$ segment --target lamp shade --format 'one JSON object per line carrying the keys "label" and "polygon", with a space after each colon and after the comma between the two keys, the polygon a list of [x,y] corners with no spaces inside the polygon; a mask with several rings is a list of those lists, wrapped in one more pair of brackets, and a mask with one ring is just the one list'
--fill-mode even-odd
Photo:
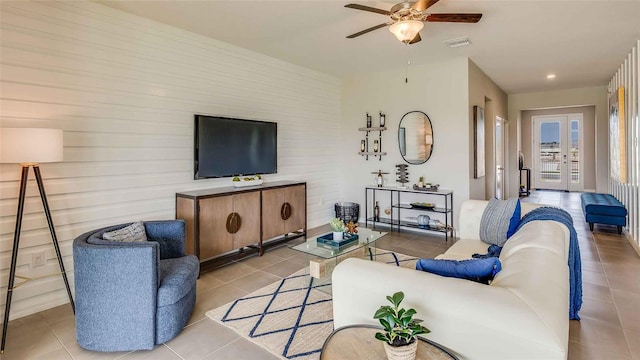
{"label": "lamp shade", "polygon": [[0,128],[0,163],[12,163],[31,164],[36,163],[59,162],[63,160],[63,131],[58,129],[26,128]]}
{"label": "lamp shade", "polygon": [[421,21],[413,20],[403,20],[395,23],[390,26],[389,30],[401,41],[405,43],[408,43],[414,39],[419,32],[419,31],[423,29],[424,25]]}

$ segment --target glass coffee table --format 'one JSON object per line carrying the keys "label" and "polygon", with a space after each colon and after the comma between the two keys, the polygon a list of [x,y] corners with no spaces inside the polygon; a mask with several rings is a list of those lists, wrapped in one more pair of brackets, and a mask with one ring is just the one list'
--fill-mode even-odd
{"label": "glass coffee table", "polygon": [[[350,325],[335,330],[326,340],[322,348],[319,360],[349,359],[365,359],[374,360],[378,359],[383,360],[387,359],[384,348],[383,343],[375,338],[375,333],[381,331],[382,327],[371,325]],[[442,360],[459,360],[456,356],[440,345],[432,341],[422,338],[418,336],[418,346],[416,359]]]}
{"label": "glass coffee table", "polygon": [[337,264],[347,258],[354,257],[365,258],[371,260],[375,260],[376,250],[375,244],[377,240],[383,237],[387,233],[365,228],[358,228],[358,241],[342,249],[336,249],[319,245],[317,241],[318,236],[307,238],[305,242],[291,247],[291,249],[305,253],[307,257],[309,273],[314,279],[314,283],[318,285],[327,284],[326,286],[318,286],[317,289],[331,294],[331,289],[330,285],[331,279],[331,273]]}

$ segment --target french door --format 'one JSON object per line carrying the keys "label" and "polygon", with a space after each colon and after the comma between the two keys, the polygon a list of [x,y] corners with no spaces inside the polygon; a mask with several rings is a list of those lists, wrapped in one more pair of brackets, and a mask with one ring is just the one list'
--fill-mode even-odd
{"label": "french door", "polygon": [[533,151],[534,177],[533,182],[535,188],[574,191],[583,191],[583,168],[582,163],[583,159],[582,142],[583,135],[582,126],[582,114],[567,114],[566,115],[532,116],[533,132]]}

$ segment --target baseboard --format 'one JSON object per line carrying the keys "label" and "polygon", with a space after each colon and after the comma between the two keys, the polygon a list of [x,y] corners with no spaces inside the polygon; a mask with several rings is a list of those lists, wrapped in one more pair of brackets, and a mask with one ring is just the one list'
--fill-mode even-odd
{"label": "baseboard", "polygon": [[631,235],[626,229],[627,228],[623,228],[623,233],[625,238],[631,245],[636,252],[639,257],[640,255],[640,245],[637,243],[635,241]]}

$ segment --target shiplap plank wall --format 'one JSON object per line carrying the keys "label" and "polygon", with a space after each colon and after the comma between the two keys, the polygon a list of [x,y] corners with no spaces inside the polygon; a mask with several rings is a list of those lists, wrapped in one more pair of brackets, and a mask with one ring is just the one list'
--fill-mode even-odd
{"label": "shiplap plank wall", "polygon": [[[230,179],[192,180],[193,117],[195,113],[230,116],[278,122],[278,175],[266,175],[265,180],[300,180],[308,182],[308,219],[310,227],[326,223],[332,215],[332,204],[340,198],[339,138],[341,109],[341,84],[339,79],[246,50],[90,2],[19,2],[2,1],[1,6],[0,92],[1,126],[58,128],[64,130],[64,162],[41,166],[66,269],[73,270],[71,241],[81,233],[103,226],[140,219],[172,219],[175,213],[175,192],[209,187],[230,186]],[[56,272],[57,263],[36,186],[31,174],[23,222],[18,270],[21,275],[36,276]],[[0,173],[0,302],[4,305],[15,222],[20,171],[19,165],[1,164]],[[11,316],[16,318],[67,302],[61,276],[30,282],[14,292]],[[47,263],[42,267],[30,268],[31,253],[46,251]]]}
{"label": "shiplap plank wall", "polygon": [[640,252],[640,171],[640,152],[638,143],[640,135],[640,91],[639,87],[640,77],[640,40],[639,40],[610,82],[608,91],[612,95],[622,86],[625,90],[625,111],[626,125],[627,183],[622,183],[617,179],[610,176],[609,191],[625,205],[628,211],[628,221],[627,230],[636,249]]}

